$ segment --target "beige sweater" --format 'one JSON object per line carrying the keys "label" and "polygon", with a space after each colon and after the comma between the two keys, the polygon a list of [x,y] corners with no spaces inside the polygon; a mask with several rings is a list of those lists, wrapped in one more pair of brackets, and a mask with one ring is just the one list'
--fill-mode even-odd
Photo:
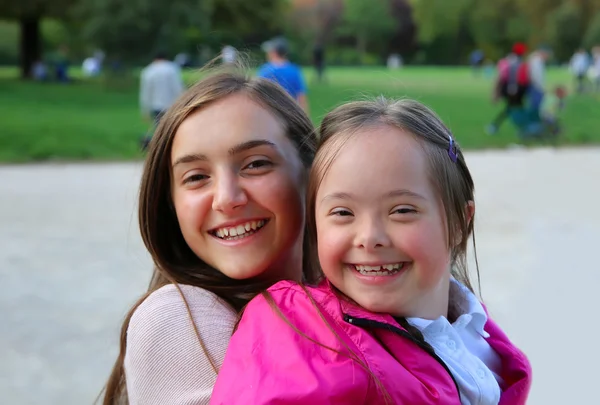
{"label": "beige sweater", "polygon": [[[216,381],[216,375],[198,340],[181,295],[174,285],[167,285],[152,293],[137,309],[132,317],[127,333],[126,357],[124,362],[128,395],[130,404],[157,405],[194,405],[209,404],[211,392]],[[180,285],[190,307],[192,315],[205,346],[216,366],[221,367],[237,316],[234,310],[214,294],[203,289],[187,285]]]}

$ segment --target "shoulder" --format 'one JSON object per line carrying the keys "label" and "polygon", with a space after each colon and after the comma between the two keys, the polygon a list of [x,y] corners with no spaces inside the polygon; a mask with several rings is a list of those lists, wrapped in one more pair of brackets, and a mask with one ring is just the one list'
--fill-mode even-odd
{"label": "shoulder", "polygon": [[216,380],[215,368],[221,367],[236,319],[236,312],[211,292],[192,286],[180,285],[181,292],[173,285],[167,285],[154,292],[141,303],[132,316],[127,330],[126,347],[124,365],[128,392],[131,404],[192,403],[187,401],[192,399],[201,403],[208,403],[213,385]]}
{"label": "shoulder", "polygon": [[185,285],[180,285],[181,293],[174,284],[170,284],[159,289],[146,298],[138,307],[132,315],[127,332],[127,347],[135,352],[145,348],[154,351],[172,343],[185,341],[189,343],[197,340],[192,322],[196,325],[201,336],[231,334],[236,320],[236,314],[234,310],[214,294],[201,288]]}
{"label": "shoulder", "polygon": [[[277,283],[267,289],[268,295],[272,297],[275,304],[281,305],[283,307],[291,307],[297,311],[296,304],[308,303],[313,302],[319,304],[325,304],[326,301],[338,300],[325,283],[318,286],[309,286],[301,284],[297,282],[285,280]],[[262,300],[264,303],[264,297],[259,296],[254,300]]]}
{"label": "shoulder", "polygon": [[155,291],[146,298],[139,306],[134,313],[131,320],[131,325],[149,318],[157,318],[162,320],[182,314],[188,315],[186,301],[189,306],[193,313],[199,311],[205,314],[216,312],[235,317],[235,311],[225,302],[212,292],[201,288],[188,285],[179,285],[181,291],[173,284],[169,284]]}
{"label": "shoulder", "polygon": [[273,66],[269,63],[265,63],[259,67],[258,71],[258,75],[259,77],[263,77],[265,74],[269,73],[273,70]]}
{"label": "shoulder", "polygon": [[[326,286],[312,287],[302,285],[292,281],[280,281],[255,298],[247,305],[236,333],[247,333],[257,339],[275,339],[280,340],[285,334],[296,334],[295,329],[306,332],[310,335],[317,336],[321,334],[326,322],[330,324],[338,322],[341,317],[339,300]],[[276,336],[264,336],[266,330],[277,330]]]}

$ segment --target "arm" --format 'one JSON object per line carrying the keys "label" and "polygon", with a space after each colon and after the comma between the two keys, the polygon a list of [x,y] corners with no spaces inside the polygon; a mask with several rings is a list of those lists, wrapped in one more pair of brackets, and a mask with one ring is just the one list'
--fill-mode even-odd
{"label": "arm", "polygon": [[176,97],[175,98],[179,97],[184,91],[185,89],[185,85],[183,81],[183,78],[182,73],[180,68],[176,66],[174,77],[173,76],[174,82],[173,86],[174,88]]}
{"label": "arm", "polygon": [[302,109],[308,114],[310,113],[309,109],[308,100],[306,93],[307,93],[306,85],[300,69],[298,67],[297,72],[297,89],[298,93],[297,100]]}
{"label": "arm", "polygon": [[[161,404],[184,405],[208,404],[216,376],[206,353],[200,345],[181,295],[174,285],[168,285],[155,292],[140,305],[131,319],[127,334],[125,370],[129,404],[157,405]],[[204,290],[188,286],[181,286],[189,305],[203,342],[214,363],[219,367],[223,359],[236,317],[235,313],[211,294]]]}
{"label": "arm", "polygon": [[273,310],[262,296],[255,298],[248,306],[236,332],[232,338],[211,399],[210,405],[255,405],[358,404],[377,403],[377,398],[368,398],[370,382],[367,372],[342,353],[342,345],[323,323],[311,303],[304,300],[297,301],[288,293],[284,299],[275,301],[288,320],[301,331],[316,341],[335,349],[335,352],[322,347],[296,332],[280,315]]}
{"label": "arm", "polygon": [[303,93],[298,95],[298,102],[302,109],[308,114],[310,113],[309,109],[308,100],[306,94]]}
{"label": "arm", "polygon": [[150,110],[149,102],[150,96],[150,87],[149,89],[150,84],[145,70],[142,70],[140,77],[140,91],[139,96],[140,108],[143,116],[149,116]]}

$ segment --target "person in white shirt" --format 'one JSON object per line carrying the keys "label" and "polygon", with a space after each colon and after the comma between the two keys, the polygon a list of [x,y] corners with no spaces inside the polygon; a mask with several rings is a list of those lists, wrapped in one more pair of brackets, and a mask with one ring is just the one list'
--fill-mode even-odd
{"label": "person in white shirt", "polygon": [[586,74],[590,66],[589,59],[588,55],[585,49],[581,48],[576,52],[571,59],[570,64],[570,69],[576,81],[576,91],[581,94],[585,89],[585,84]]}
{"label": "person in white shirt", "polygon": [[222,60],[224,64],[229,65],[233,65],[236,63],[237,57],[237,51],[234,47],[230,45],[226,45],[222,50]]}
{"label": "person in white shirt", "polygon": [[550,53],[548,49],[544,48],[540,48],[531,54],[528,61],[529,67],[530,84],[528,94],[532,110],[537,112],[538,114],[544,97],[546,61],[549,59]]}
{"label": "person in white shirt", "polygon": [[[155,127],[160,118],[183,92],[185,87],[181,77],[181,71],[177,64],[168,60],[164,52],[158,52],[155,57],[152,63],[142,70],[140,86],[140,105],[142,114],[145,118],[153,121]],[[145,136],[142,142],[142,147],[145,149],[150,139],[150,136]]]}

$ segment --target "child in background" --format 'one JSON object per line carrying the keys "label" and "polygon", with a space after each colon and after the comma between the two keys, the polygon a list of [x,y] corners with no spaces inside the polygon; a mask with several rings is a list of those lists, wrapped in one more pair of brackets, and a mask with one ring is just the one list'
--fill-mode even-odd
{"label": "child in background", "polygon": [[547,124],[553,127],[558,125],[558,117],[560,113],[564,107],[564,100],[566,96],[566,89],[562,86],[557,86],[552,93],[549,93],[544,99],[541,106],[540,114],[543,121]]}
{"label": "child in background", "polygon": [[292,282],[280,282],[249,303],[232,338],[210,404],[370,404],[487,404],[525,405],[531,383],[531,367],[525,355],[513,345],[474,294],[466,267],[467,242],[474,230],[474,184],[461,151],[449,130],[431,110],[411,100],[391,101],[381,98],[374,101],[353,102],[342,106],[325,116],[321,126],[320,143],[309,178],[307,201],[308,242],[305,253],[324,276],[318,286],[305,286]]}

